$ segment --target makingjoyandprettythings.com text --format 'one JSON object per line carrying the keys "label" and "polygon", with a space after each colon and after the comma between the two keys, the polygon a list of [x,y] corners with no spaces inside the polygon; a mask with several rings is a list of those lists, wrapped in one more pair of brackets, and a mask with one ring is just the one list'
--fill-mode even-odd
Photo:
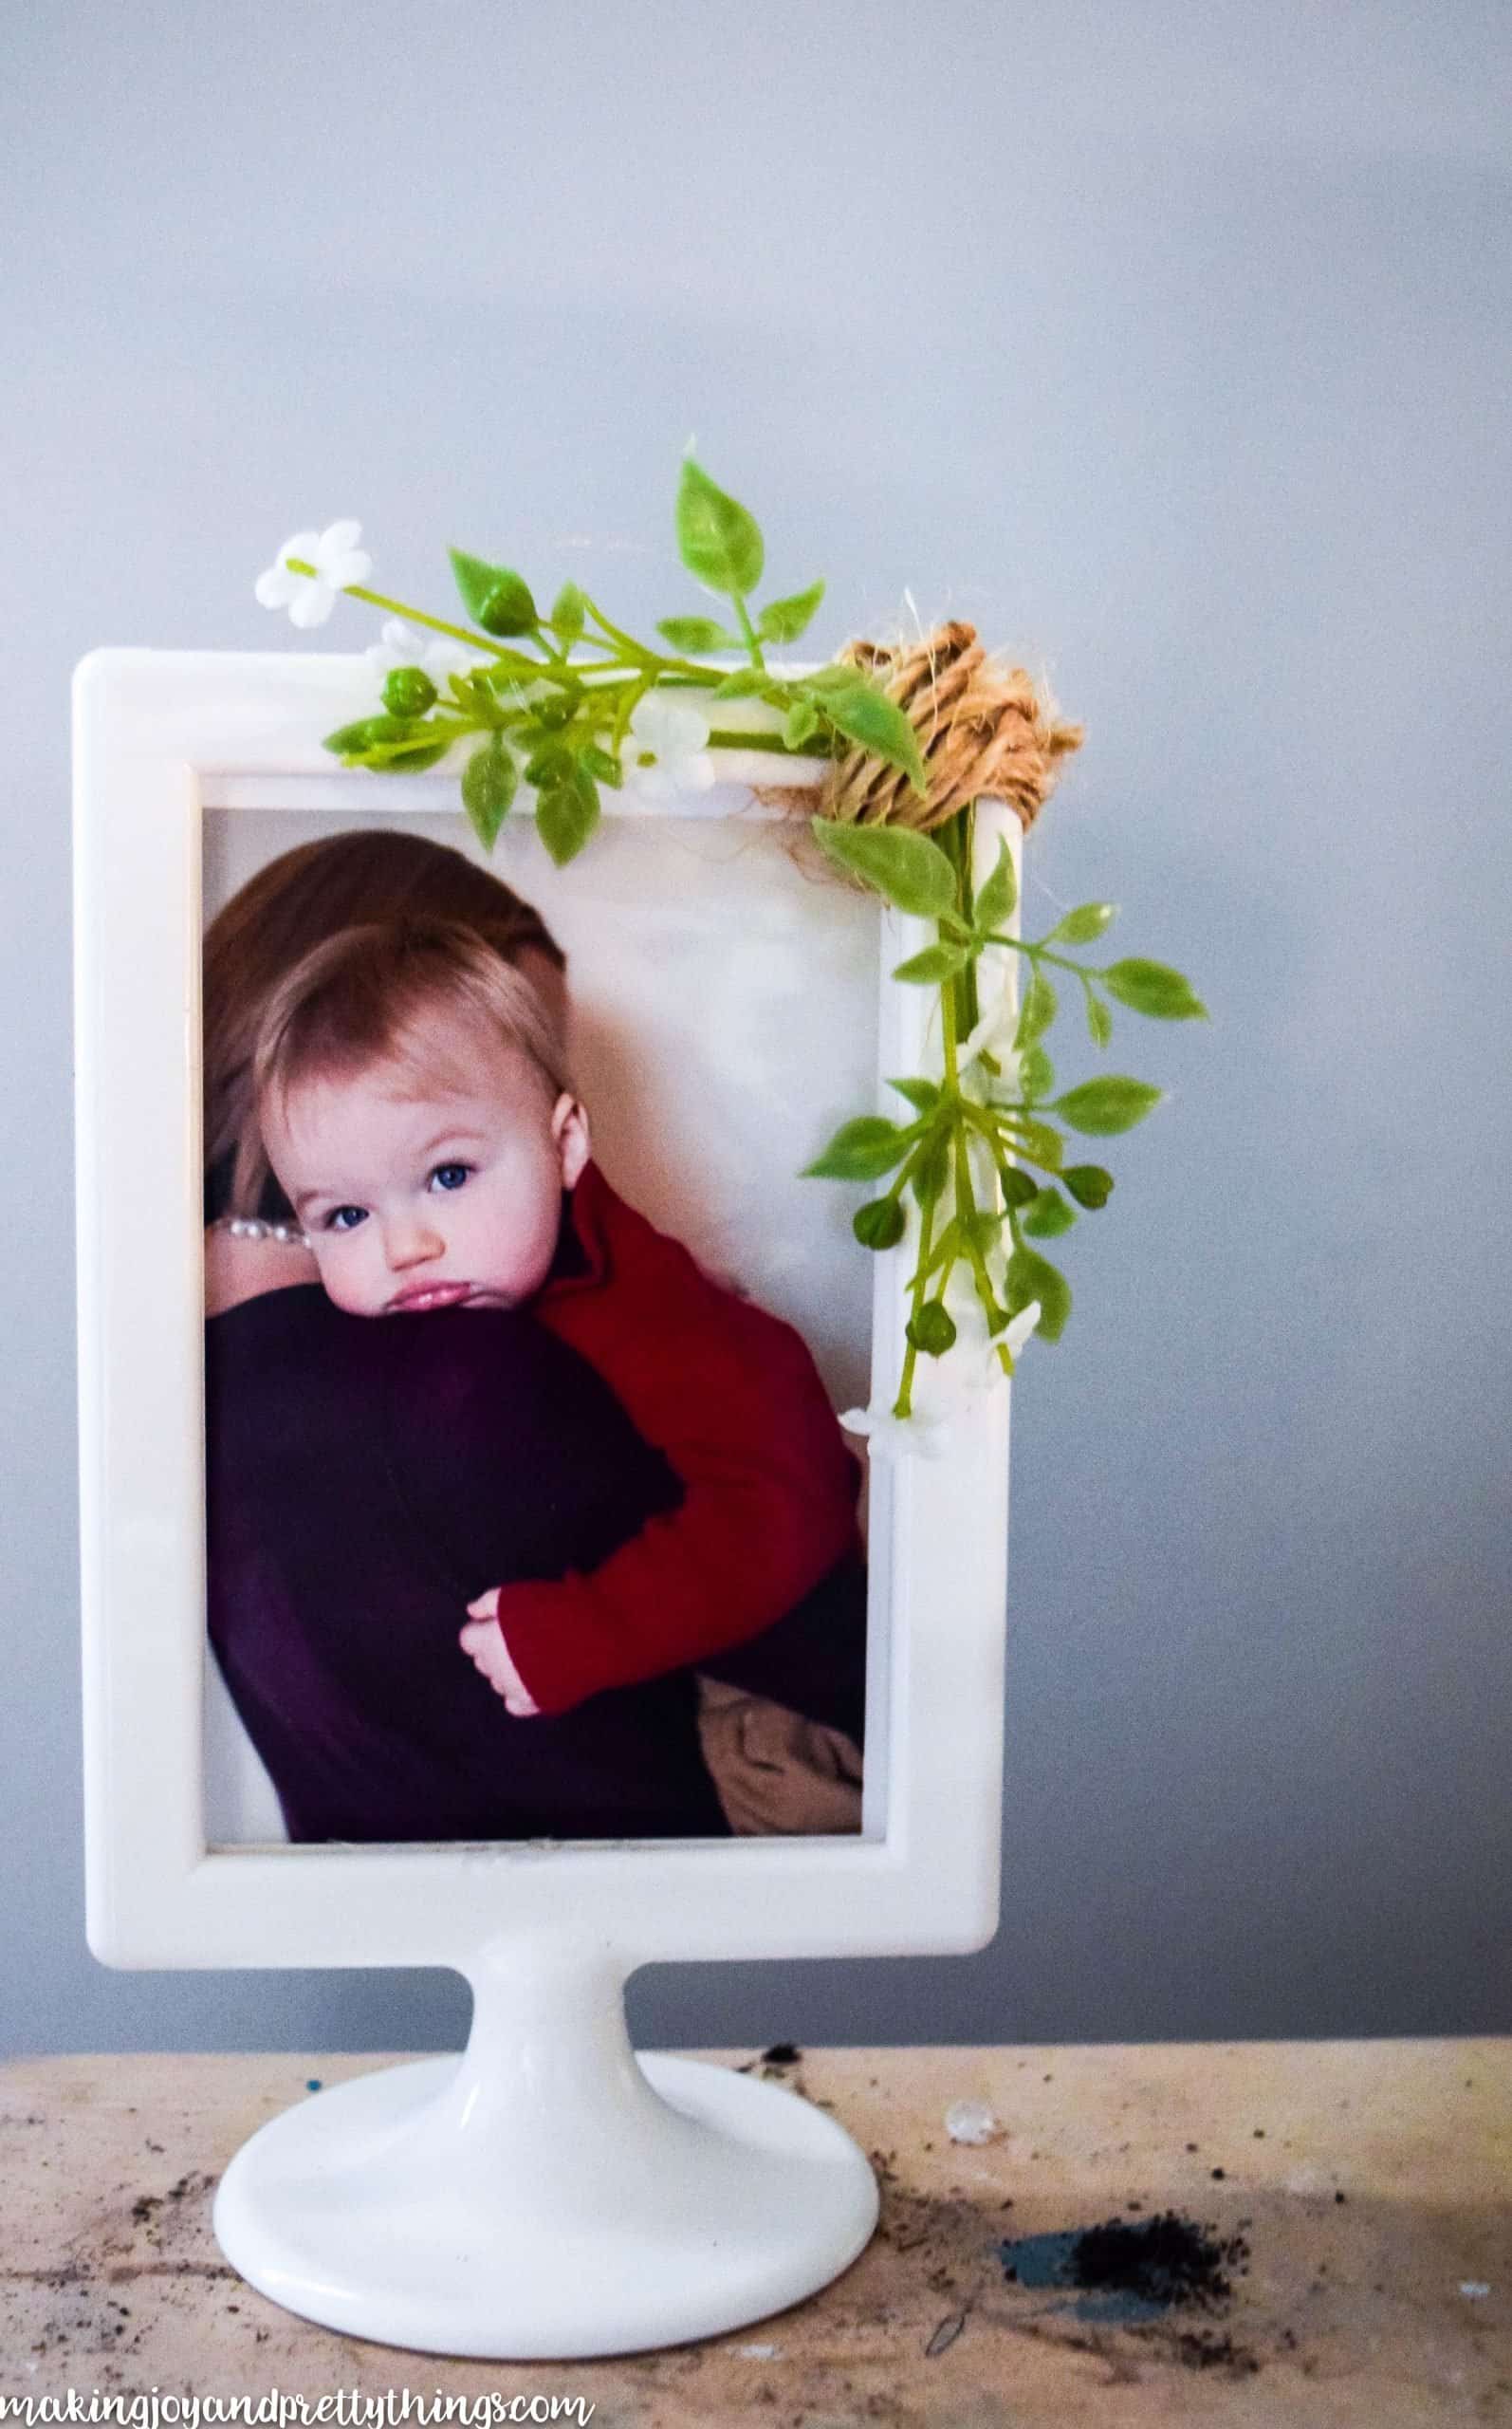
{"label": "makingjoyandprettythings.com text", "polygon": [[307,2424],[336,2424],[336,2429],[393,2429],[412,2421],[426,2429],[436,2423],[459,2423],[463,2429],[501,2429],[501,2424],[572,2422],[584,2429],[597,2408],[593,2401],[581,2397],[448,2395],[438,2388],[433,2397],[394,2389],[368,2395],[354,2388],[316,2398],[282,2393],[275,2387],[259,2397],[202,2397],[166,2393],[155,2386],[149,2392],[131,2395],[70,2389],[63,2396],[0,2397],[0,2422],[17,2420],[28,2425],[116,2422],[123,2429],[204,2429],[205,2423],[238,2422],[274,2429],[307,2429]]}

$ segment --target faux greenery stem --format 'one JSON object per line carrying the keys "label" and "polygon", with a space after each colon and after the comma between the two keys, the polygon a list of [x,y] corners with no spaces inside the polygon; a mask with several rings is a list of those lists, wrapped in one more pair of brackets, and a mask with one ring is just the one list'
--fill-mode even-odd
{"label": "faux greenery stem", "polygon": [[1095,976],[1100,974],[1095,967],[1091,971],[1042,945],[1013,937],[1007,935],[993,933],[986,937],[986,941],[1024,955],[1037,963],[1043,961],[1070,972],[1084,982],[1089,974]]}
{"label": "faux greenery stem", "polygon": [[[974,961],[940,989],[943,1078],[942,1094],[949,1117],[953,1214],[980,1303],[989,1324],[999,1312],[991,1280],[975,1227],[977,1209],[967,1142],[971,1127],[985,1128],[996,1156],[1004,1150],[996,1124],[962,1092],[958,1052],[963,1022],[973,1028],[978,1017]],[[973,806],[969,806],[943,825],[938,840],[955,874],[958,917],[969,927],[973,910],[972,858],[974,844]],[[932,1195],[922,1204],[917,1260],[912,1285],[911,1320],[916,1321],[929,1296],[934,1219],[940,1199]],[[913,1341],[908,1342],[894,1416],[906,1418],[912,1412],[912,1390],[918,1352]],[[935,1299],[942,1307],[961,1250],[954,1247],[946,1257],[935,1289]],[[895,1200],[913,1160],[910,1157],[888,1195]],[[1011,1372],[1010,1361],[1000,1345],[997,1353],[1005,1372]],[[937,922],[942,940],[947,931]]]}
{"label": "faux greenery stem", "polygon": [[[965,1127],[962,1122],[955,1025],[955,986],[953,980],[941,989],[942,1046],[946,1088],[952,1106],[952,1153],[955,1169],[955,1201],[953,1211],[958,1222],[968,1208],[971,1213],[969,1177],[965,1159]],[[939,1281],[937,1295],[943,1305],[956,1260],[954,1252],[947,1260]]]}
{"label": "faux greenery stem", "polygon": [[[722,748],[761,751],[789,756],[794,755],[781,734],[715,728],[710,730],[707,747],[711,750]],[[812,755],[809,744],[804,744],[803,755]],[[819,755],[825,755],[821,749]]]}
{"label": "faux greenery stem", "polygon": [[[926,1275],[932,1236],[932,1229],[936,1201],[932,1198],[926,1201],[921,1211],[921,1230],[918,1260],[913,1286],[911,1317],[916,1319],[925,1303],[928,1286]],[[912,1413],[911,1393],[918,1352],[913,1341],[906,1344],[898,1392],[892,1412],[894,1417],[906,1419]]]}
{"label": "faux greenery stem", "polygon": [[[972,802],[944,824],[940,838],[956,872],[960,918],[969,930],[974,905],[974,847],[975,806]],[[954,981],[959,1036],[968,1036],[980,1016],[976,961],[974,956]]]}
{"label": "faux greenery stem", "polygon": [[655,653],[650,652],[631,636],[610,621],[593,600],[584,594],[584,604],[586,611],[602,632],[636,663],[648,668],[659,662],[668,665],[682,661],[658,661]]}
{"label": "faux greenery stem", "polygon": [[737,594],[733,601],[741,631],[747,647],[753,665],[758,672],[765,673],[765,664],[762,649],[744,597]]}
{"label": "faux greenery stem", "polygon": [[[960,1090],[956,1025],[959,1018],[973,1027],[979,1015],[976,984],[976,965],[974,960],[941,990],[942,1031],[946,1083],[954,1101],[955,1211],[982,1310],[990,1324],[998,1309],[994,1291],[975,1226],[977,1211],[967,1143],[971,1108]],[[969,924],[973,907],[974,805],[969,805],[946,825],[946,846],[956,866],[960,915]],[[943,1303],[955,1259],[947,1262],[937,1294]],[[1005,1372],[1011,1372],[1011,1363],[1001,1344],[996,1351]]]}
{"label": "faux greenery stem", "polygon": [[[622,682],[673,678],[681,685],[711,690],[725,670],[701,666],[684,658],[663,657],[643,647],[611,622],[586,595],[585,607],[605,636],[630,656],[631,664],[621,658],[573,662],[563,656],[548,656],[536,659],[472,628],[459,625],[360,584],[350,584],[343,595],[359,599],[402,620],[466,644],[471,652],[487,651],[501,662],[515,666],[524,680],[574,685],[588,676],[608,677],[595,688],[607,692]],[[710,747],[748,747],[791,755],[781,735],[710,734]],[[288,570],[314,579],[318,569],[301,559],[287,559]],[[747,616],[744,618],[753,644],[755,637]]]}
{"label": "faux greenery stem", "polygon": [[[923,734],[890,687],[897,651],[849,651],[826,666],[790,673],[764,654],[799,640],[825,594],[822,581],[755,606],[766,558],[756,520],[687,456],[680,475],[676,522],[682,565],[727,616],[670,615],[655,629],[667,651],[636,640],[575,582],[563,583],[548,614],[521,573],[452,547],[449,554],[470,623],[452,622],[361,584],[341,584],[305,560],[284,556],[256,585],[265,605],[298,604],[288,574],[329,586],[465,649],[465,669],[396,663],[383,675],[381,709],[324,738],[344,766],[419,774],[470,736],[480,737],[461,774],[462,806],[484,849],[491,852],[522,782],[533,788],[537,835],[558,868],[582,851],[603,814],[602,791],[658,768],[663,777],[704,750],[872,763],[873,780],[844,820],[817,813],[808,825],[825,858],[905,916],[933,922],[934,944],[898,967],[898,979],[937,990],[941,1023],[941,1074],[893,1081],[916,1117],[906,1126],[875,1110],[843,1123],[806,1173],[847,1182],[889,1182],[853,1215],[856,1238],[872,1251],[891,1251],[908,1236],[903,1192],[911,1189],[920,1218],[894,1418],[909,1419],[918,1356],[946,1357],[959,1337],[947,1299],[957,1265],[968,1269],[1003,1371],[1015,1363],[1002,1335],[1059,1340],[1072,1307],[1070,1286],[1038,1246],[1108,1200],[1114,1178],[1098,1165],[1065,1159],[1063,1127],[1093,1139],[1117,1135],[1144,1118],[1162,1092],[1122,1073],[1093,1078],[1060,1093],[1042,1038],[1059,1011],[1046,971],[1069,972],[1082,991],[1092,1044],[1107,1046],[1117,1006],[1163,1021],[1207,1017],[1183,974],[1139,955],[1094,969],[1053,947],[1094,943],[1116,916],[1113,903],[1076,904],[1040,943],[1002,932],[1019,899],[1007,841],[995,839],[994,867],[976,883],[974,801],[928,832],[894,798],[898,772],[927,807],[931,781]],[[979,962],[988,946],[1027,957],[1032,969],[1016,1029],[995,1019],[969,1064],[962,1048],[983,1025]],[[993,715],[1023,718],[1038,753],[1043,741],[1028,678],[1018,675],[990,686]],[[658,690],[705,694],[694,715],[637,719],[640,705]],[[713,724],[726,701],[759,700],[776,732]],[[316,552],[339,573],[358,528],[332,526]],[[1056,751],[1080,740],[1079,729],[1055,726],[1035,784],[1043,795]],[[989,1154],[978,1207],[973,1139]]]}
{"label": "faux greenery stem", "polygon": [[1016,1160],[1054,1177],[1060,1168],[1034,1155],[1016,1138],[1004,1139],[1003,1128],[1005,1124],[1016,1125],[1023,1121],[1035,1119],[1021,1115],[1018,1108],[1006,1105],[978,1106],[969,1100],[963,1100],[962,1111],[965,1122],[987,1140],[996,1152],[1009,1146]]}
{"label": "faux greenery stem", "polygon": [[[521,666],[536,677],[549,674],[549,668],[508,649],[479,631],[442,620],[361,585],[346,584],[343,595],[360,599],[404,620],[465,643],[470,651],[487,650],[502,659],[518,658]],[[318,569],[306,562],[291,558],[286,561],[289,571],[315,579]]]}

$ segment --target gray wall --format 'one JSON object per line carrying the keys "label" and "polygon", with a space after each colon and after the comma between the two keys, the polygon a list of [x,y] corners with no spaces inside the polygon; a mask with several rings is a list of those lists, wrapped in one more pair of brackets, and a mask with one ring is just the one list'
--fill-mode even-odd
{"label": "gray wall", "polygon": [[764,515],[774,574],[831,580],[819,645],[894,621],[905,588],[1043,666],[1090,737],[1034,844],[1030,918],[1095,892],[1123,903],[1125,944],[1189,966],[1215,1011],[1203,1033],[1141,1027],[1116,1059],[1173,1086],[1170,1106],[1117,1151],[1118,1199],[1068,1244],[1079,1310],[1061,1347],[1027,1356],[1016,1402],[1004,1929],[973,1960],[648,1973],[631,1994],[636,2032],[671,2043],[1373,2034],[1512,2029],[1508,1686],[1507,899],[1509,19],[1491,5],[1082,5],[493,7],[80,7],[17,14],[7,35],[5,417],[12,609],[6,653],[5,1504],[0,2036],[8,2048],[426,2046],[460,2035],[467,1994],[451,1975],[112,1975],[82,1941],[69,1085],[67,676],[91,645],[360,648],[378,621],[354,604],[304,641],[253,604],[251,579],[299,523],[358,513],[397,594],[444,604],[447,540],[507,553],[544,582],[585,566],[633,622],[682,604],[669,507],[683,441]]}

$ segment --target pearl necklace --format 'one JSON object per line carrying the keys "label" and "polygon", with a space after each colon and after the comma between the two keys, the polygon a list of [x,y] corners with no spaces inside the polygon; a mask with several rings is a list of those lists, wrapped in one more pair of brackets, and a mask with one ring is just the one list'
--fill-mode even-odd
{"label": "pearl necklace", "polygon": [[257,1218],[223,1216],[211,1223],[210,1229],[228,1232],[232,1235],[255,1240],[271,1239],[283,1244],[306,1249],[311,1245],[307,1235],[292,1225],[271,1222]]}

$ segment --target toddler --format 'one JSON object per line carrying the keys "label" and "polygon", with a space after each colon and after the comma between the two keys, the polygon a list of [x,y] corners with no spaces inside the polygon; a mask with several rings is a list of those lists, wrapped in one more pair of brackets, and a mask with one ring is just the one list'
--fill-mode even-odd
{"label": "toddler", "polygon": [[[563,1713],[590,1696],[730,1652],[794,1613],[827,1580],[858,1572],[857,1474],[806,1346],[795,1330],[708,1278],[688,1252],[618,1197],[592,1160],[587,1112],[566,1082],[562,1037],[541,995],[471,930],[456,922],[402,920],[344,930],[308,953],[268,1000],[253,1059],[253,1092],[267,1156],[306,1236],[327,1295],[352,1315],[383,1318],[524,1307],[588,1359],[682,1484],[682,1500],[589,1572],[491,1588],[470,1603],[458,1643],[517,1717]],[[783,1698],[859,1739],[859,1660],[828,1663],[818,1696]]]}

